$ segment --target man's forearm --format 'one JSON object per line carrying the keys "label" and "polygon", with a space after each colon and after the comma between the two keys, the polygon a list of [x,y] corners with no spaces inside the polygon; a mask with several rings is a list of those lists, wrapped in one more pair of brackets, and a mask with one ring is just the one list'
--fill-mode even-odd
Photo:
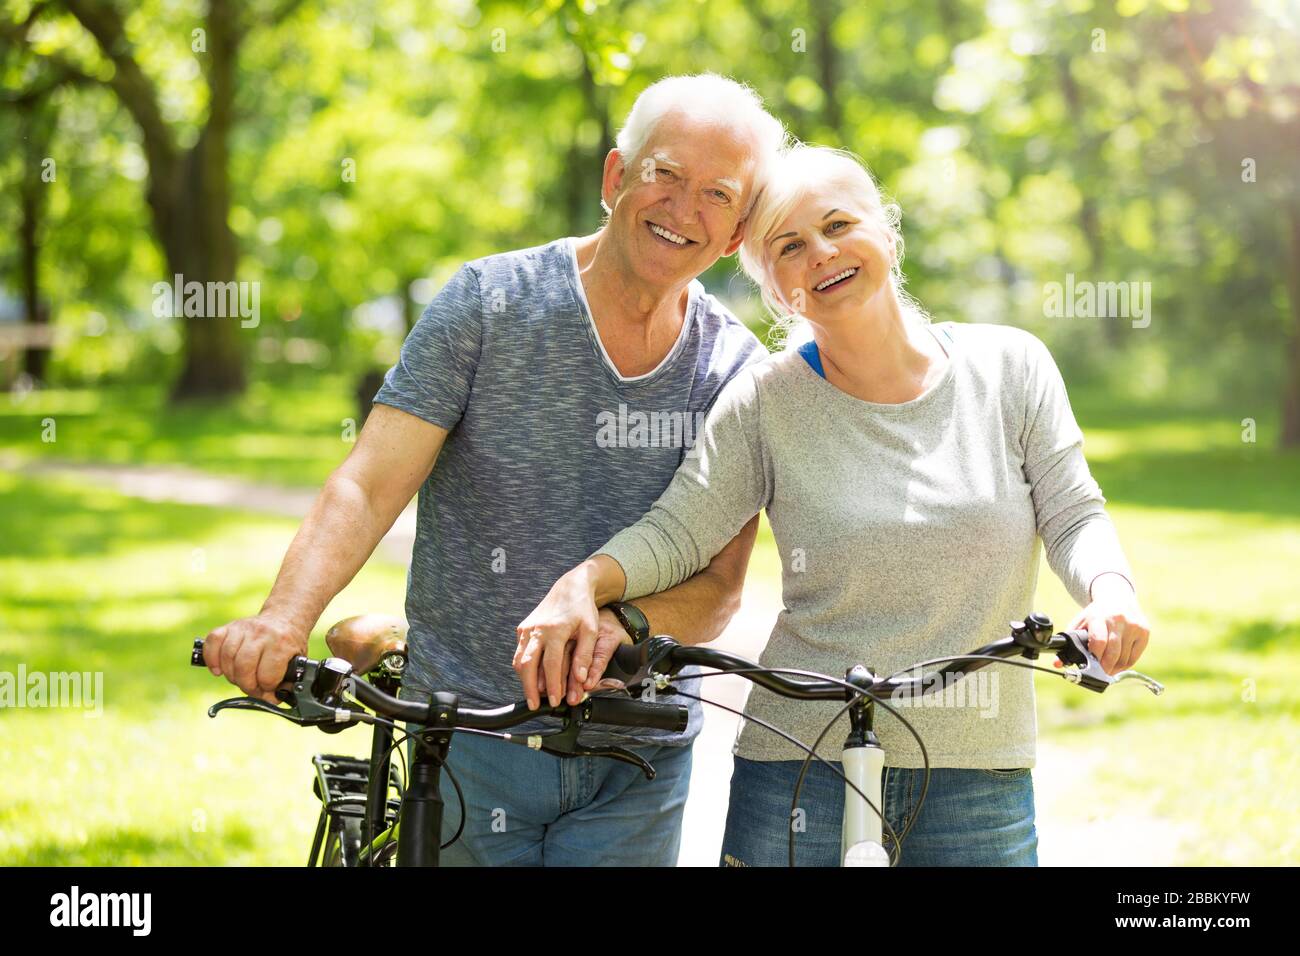
{"label": "man's forearm", "polygon": [[262,612],[285,620],[307,632],[313,627],[329,603],[352,579],[373,552],[379,541],[392,525],[397,515],[378,514],[371,500],[352,478],[336,473],[326,483],[292,541]]}
{"label": "man's forearm", "polygon": [[710,642],[719,636],[740,605],[739,595],[706,570],[667,591],[642,597],[633,602],[646,616],[649,622],[651,635],[667,634],[682,644],[698,644]]}

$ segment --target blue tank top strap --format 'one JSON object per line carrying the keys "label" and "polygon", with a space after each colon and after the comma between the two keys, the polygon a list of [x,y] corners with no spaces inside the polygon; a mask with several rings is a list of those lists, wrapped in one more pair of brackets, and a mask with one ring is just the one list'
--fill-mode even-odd
{"label": "blue tank top strap", "polygon": [[817,375],[825,379],[826,377],[820,357],[819,351],[815,340],[810,339],[798,347],[797,351]]}
{"label": "blue tank top strap", "polygon": [[[816,374],[824,379],[826,377],[818,348],[815,340],[809,339],[797,348],[798,352]],[[956,344],[949,329],[939,326],[931,326],[935,333],[942,336],[949,344]]]}

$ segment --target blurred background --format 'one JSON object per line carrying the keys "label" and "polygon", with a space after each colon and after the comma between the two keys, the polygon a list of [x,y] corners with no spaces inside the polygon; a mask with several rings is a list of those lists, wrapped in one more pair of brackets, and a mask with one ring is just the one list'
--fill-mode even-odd
{"label": "blurred background", "polygon": [[[0,864],[301,863],[314,822],[308,754],[367,750],[359,730],[334,739],[251,715],[203,716],[226,686],[185,665],[190,639],[259,607],[312,492],[349,451],[381,374],[425,304],[463,260],[598,228],[600,165],[638,91],[665,74],[716,71],[751,84],[798,138],[855,150],[902,207],[908,287],[937,320],[1012,323],[1043,337],[1062,366],[1088,452],[1135,567],[1154,638],[1141,666],[1170,687],[1159,700],[1124,685],[1101,698],[1040,680],[1039,820],[1043,863],[1276,864],[1298,862],[1300,610],[1300,0],[918,0],[901,8],[836,0],[549,0],[539,3],[457,0],[0,0],[0,671],[102,673],[102,712],[72,707],[0,707]],[[716,863],[734,723],[718,714],[702,741],[682,860]],[[411,529],[408,516],[323,617],[311,650],[334,619],[367,610],[401,614]],[[756,655],[779,602],[779,561],[766,528],[751,567],[744,610],[724,640]],[[231,320],[174,317],[170,285],[176,275],[256,291],[256,307]],[[757,296],[727,258],[702,280],[762,336],[767,329]],[[1089,282],[1132,291],[1126,310],[1055,307]],[[1045,567],[1036,606],[1064,626],[1076,609]]]}

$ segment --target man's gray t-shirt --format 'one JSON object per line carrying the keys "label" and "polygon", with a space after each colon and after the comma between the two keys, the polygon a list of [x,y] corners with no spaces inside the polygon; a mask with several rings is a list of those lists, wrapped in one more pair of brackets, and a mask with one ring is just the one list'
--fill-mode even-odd
{"label": "man's gray t-shirt", "polygon": [[[465,707],[497,706],[523,698],[512,662],[517,643],[514,629],[541,600],[559,577],[645,513],[667,487],[716,396],[737,371],[767,355],[761,343],[695,280],[691,283],[682,333],[660,365],[644,376],[621,377],[599,341],[580,280],[572,239],[561,239],[539,247],[492,256],[465,264],[431,302],[407,338],[375,399],[451,431],[419,495],[416,536],[408,578],[409,664],[405,682],[410,689],[457,691]],[[698,703],[692,703],[690,725],[682,734],[650,730],[583,733],[584,742],[685,744],[699,732],[702,719]]]}

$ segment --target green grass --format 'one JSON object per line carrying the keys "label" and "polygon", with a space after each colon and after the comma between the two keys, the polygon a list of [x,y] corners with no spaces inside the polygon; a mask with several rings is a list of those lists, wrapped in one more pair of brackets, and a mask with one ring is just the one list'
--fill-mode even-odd
{"label": "green grass", "polygon": [[[1098,699],[1058,682],[1040,682],[1040,728],[1045,739],[1099,756],[1095,790],[1079,795],[1080,806],[1099,816],[1135,810],[1180,826],[1186,833],[1176,860],[1187,865],[1300,863],[1300,812],[1293,795],[1300,791],[1300,757],[1295,746],[1300,719],[1300,455],[1271,453],[1272,429],[1261,425],[1260,444],[1243,443],[1240,421],[1173,412],[1125,417],[1120,409],[1084,407],[1078,415],[1086,427],[1088,456],[1137,574],[1145,609],[1152,619],[1153,640],[1139,667],[1168,685],[1159,699],[1131,685],[1119,685]],[[1040,579],[1039,605],[1063,617],[1073,605],[1044,564]]]}
{"label": "green grass", "polygon": [[53,389],[28,393],[22,400],[0,399],[0,449],[18,457],[122,464],[183,465],[214,473],[288,485],[319,486],[353,446],[345,439],[345,420],[357,417],[352,391],[355,383],[342,375],[322,373],[315,377],[301,377],[290,383],[253,382],[245,395],[235,402],[172,404],[159,384],[106,389]]}
{"label": "green grass", "polygon": [[[294,522],[221,510],[135,501],[79,482],[0,476],[0,669],[103,671],[105,707],[101,718],[56,709],[0,711],[0,863],[301,864],[314,824],[307,757],[318,750],[364,753],[369,739],[359,730],[331,739],[256,715],[227,714],[210,721],[203,711],[228,686],[184,665],[190,637],[258,607],[294,529]],[[1095,766],[1076,812],[1093,816],[1133,813],[1176,825],[1183,837],[1174,858],[1181,863],[1296,864],[1300,829],[1300,761],[1295,744],[1300,702],[1300,456],[1272,453],[1270,423],[1261,420],[1259,445],[1243,444],[1238,417],[1125,406],[1093,399],[1075,400],[1092,464],[1135,567],[1155,637],[1140,666],[1169,686],[1160,699],[1127,684],[1097,696],[1046,678],[1039,681],[1041,739]],[[317,482],[341,455],[335,422],[346,414],[346,389],[323,384],[277,396],[255,392],[232,409],[177,410],[72,392],[40,396],[60,416],[57,456],[120,461],[176,461],[255,478]],[[376,558],[326,612],[323,622],[363,611],[401,608],[403,569]],[[1073,604],[1044,566],[1036,606],[1066,624]],[[0,432],[25,454],[50,454],[24,438],[33,411],[7,408]],[[770,533],[763,534],[750,573],[758,581],[780,580]]]}
{"label": "green grass", "polygon": [[[75,482],[23,480],[0,474],[0,507],[5,529],[0,549],[0,670],[103,672],[103,713],[98,718],[73,709],[19,709],[0,712],[0,760],[5,779],[0,791],[0,864],[302,864],[314,825],[308,757],[316,751],[366,753],[369,741],[360,729],[330,739],[263,716],[228,713],[210,721],[204,709],[235,689],[187,663],[191,638],[259,607],[296,523],[204,508],[137,501]],[[405,571],[375,559],[333,603],[321,620],[328,623],[356,612],[402,608]],[[323,653],[322,627],[313,638],[312,652]]]}

